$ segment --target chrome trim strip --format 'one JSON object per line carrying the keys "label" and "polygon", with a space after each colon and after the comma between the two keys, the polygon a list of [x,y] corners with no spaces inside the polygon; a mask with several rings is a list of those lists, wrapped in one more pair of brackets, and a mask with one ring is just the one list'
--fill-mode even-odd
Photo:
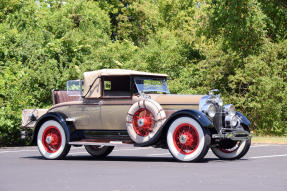
{"label": "chrome trim strip", "polygon": [[66,118],[66,121],[71,122],[73,122],[77,120],[74,118]]}

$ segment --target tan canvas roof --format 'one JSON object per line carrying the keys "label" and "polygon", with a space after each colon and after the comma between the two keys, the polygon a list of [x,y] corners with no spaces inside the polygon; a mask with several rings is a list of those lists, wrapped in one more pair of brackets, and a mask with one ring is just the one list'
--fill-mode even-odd
{"label": "tan canvas roof", "polygon": [[132,70],[118,69],[104,69],[100,70],[87,72],[84,72],[84,96],[88,91],[88,90],[92,84],[93,84],[93,88],[92,86],[91,90],[86,97],[95,98],[100,97],[100,93],[101,87],[100,80],[97,80],[94,84],[93,83],[95,79],[102,76],[143,76],[162,77],[168,77],[168,75],[164,74],[153,73],[136,71]]}
{"label": "tan canvas roof", "polygon": [[157,76],[162,77],[166,77],[169,75],[156,73],[143,72],[131,70],[119,69],[104,69],[100,70],[87,72],[84,73],[84,76],[91,76],[95,77],[104,76],[116,76],[133,75],[150,76]]}

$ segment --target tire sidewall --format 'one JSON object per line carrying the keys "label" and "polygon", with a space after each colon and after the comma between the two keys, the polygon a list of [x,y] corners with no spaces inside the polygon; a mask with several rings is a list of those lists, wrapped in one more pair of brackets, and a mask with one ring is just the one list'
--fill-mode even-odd
{"label": "tire sidewall", "polygon": [[244,140],[243,142],[242,140],[239,146],[236,150],[230,153],[228,153],[221,151],[221,149],[217,147],[212,148],[213,153],[218,157],[221,159],[230,160],[238,159],[242,157],[247,153],[249,149],[251,144],[251,140]]}
{"label": "tire sidewall", "polygon": [[[54,120],[49,120],[45,122],[44,122],[39,129],[37,136],[37,142],[38,148],[43,157],[47,159],[58,159],[62,157],[62,156],[65,152],[67,148],[68,143],[67,145],[66,134],[64,129],[61,125],[61,124]],[[44,131],[51,126],[53,126],[57,128],[60,133],[61,137],[61,145],[59,149],[55,152],[54,153],[50,153],[47,151],[46,150],[43,144],[42,139]]]}
{"label": "tire sidewall", "polygon": [[114,147],[115,146],[104,146],[98,151],[93,148],[93,146],[87,145],[85,145],[85,148],[90,155],[94,157],[98,157],[99,158],[104,157],[108,155],[113,151]]}
{"label": "tire sidewall", "polygon": [[[170,153],[178,160],[183,161],[196,161],[200,159],[203,155],[203,152],[205,152],[207,148],[206,149],[207,146],[205,136],[205,132],[197,121],[189,117],[180,117],[172,122],[168,130],[167,135],[167,142]],[[187,123],[193,126],[196,131],[197,131],[199,139],[199,142],[197,147],[195,151],[194,151],[190,154],[183,154],[179,152],[174,142],[173,136],[176,129],[180,124],[184,124],[182,123]]]}
{"label": "tire sidewall", "polygon": [[[129,136],[134,142],[138,144],[143,146],[151,144],[161,130],[164,123],[166,119],[166,115],[162,107],[156,101],[149,99],[145,100],[142,100],[137,102],[132,105],[128,112],[128,114],[126,120],[127,121],[126,125]],[[133,117],[136,112],[140,109],[142,109],[143,108],[148,110],[152,113],[155,120],[156,121],[153,128],[152,132],[151,132],[146,136],[141,136],[137,134],[135,130],[132,121],[133,123]]]}

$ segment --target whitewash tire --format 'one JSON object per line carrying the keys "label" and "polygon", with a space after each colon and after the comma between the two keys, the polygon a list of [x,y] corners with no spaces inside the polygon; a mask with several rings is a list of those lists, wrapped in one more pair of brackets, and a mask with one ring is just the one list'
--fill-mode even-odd
{"label": "whitewash tire", "polygon": [[[165,112],[161,106],[156,101],[149,99],[145,99],[137,102],[132,105],[128,112],[128,114],[126,120],[126,127],[129,135],[132,140],[136,143],[140,145],[147,145],[155,138],[162,127],[166,119],[166,115]],[[147,135],[146,136],[142,136],[136,132],[133,122],[135,113],[141,109],[145,109],[149,110],[152,114],[154,119],[154,125],[151,132]]]}
{"label": "whitewash tire", "polygon": [[[180,161],[191,162],[195,162],[201,160],[207,154],[211,140],[208,130],[200,126],[200,125],[197,121],[190,117],[179,117],[171,123],[167,133],[167,144],[170,152],[174,158]],[[197,133],[198,137],[197,145],[195,149],[191,152],[189,153],[185,153],[181,152],[180,148],[178,147],[174,137],[175,137],[178,130],[176,129],[186,126],[187,123],[189,125],[195,130],[193,131]]]}
{"label": "whitewash tire", "polygon": [[[66,134],[64,129],[59,122],[58,122],[54,120],[49,120],[45,122],[40,126],[37,136],[37,142],[38,148],[42,156],[46,159],[63,159],[68,153],[70,149],[70,145],[68,143],[66,138]],[[46,134],[48,129],[54,129],[58,132],[59,136],[61,139],[61,141],[59,141],[58,148],[53,151],[47,147],[47,143],[45,143],[46,139],[47,139]]]}
{"label": "whitewash tire", "polygon": [[242,158],[249,150],[249,149],[251,145],[251,141],[250,139],[248,140],[240,141],[239,147],[235,149],[235,150],[231,152],[227,152],[220,148],[216,147],[215,147],[211,149],[214,154],[219,158],[223,160],[234,160]]}

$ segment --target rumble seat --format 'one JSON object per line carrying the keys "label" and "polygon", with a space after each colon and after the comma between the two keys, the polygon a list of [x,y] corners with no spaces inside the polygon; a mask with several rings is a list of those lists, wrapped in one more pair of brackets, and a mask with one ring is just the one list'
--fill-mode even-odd
{"label": "rumble seat", "polygon": [[66,93],[68,92],[64,90],[52,90],[52,97],[53,103],[54,105],[59,103],[66,102],[75,101],[79,101],[81,100],[81,96],[70,96]]}

